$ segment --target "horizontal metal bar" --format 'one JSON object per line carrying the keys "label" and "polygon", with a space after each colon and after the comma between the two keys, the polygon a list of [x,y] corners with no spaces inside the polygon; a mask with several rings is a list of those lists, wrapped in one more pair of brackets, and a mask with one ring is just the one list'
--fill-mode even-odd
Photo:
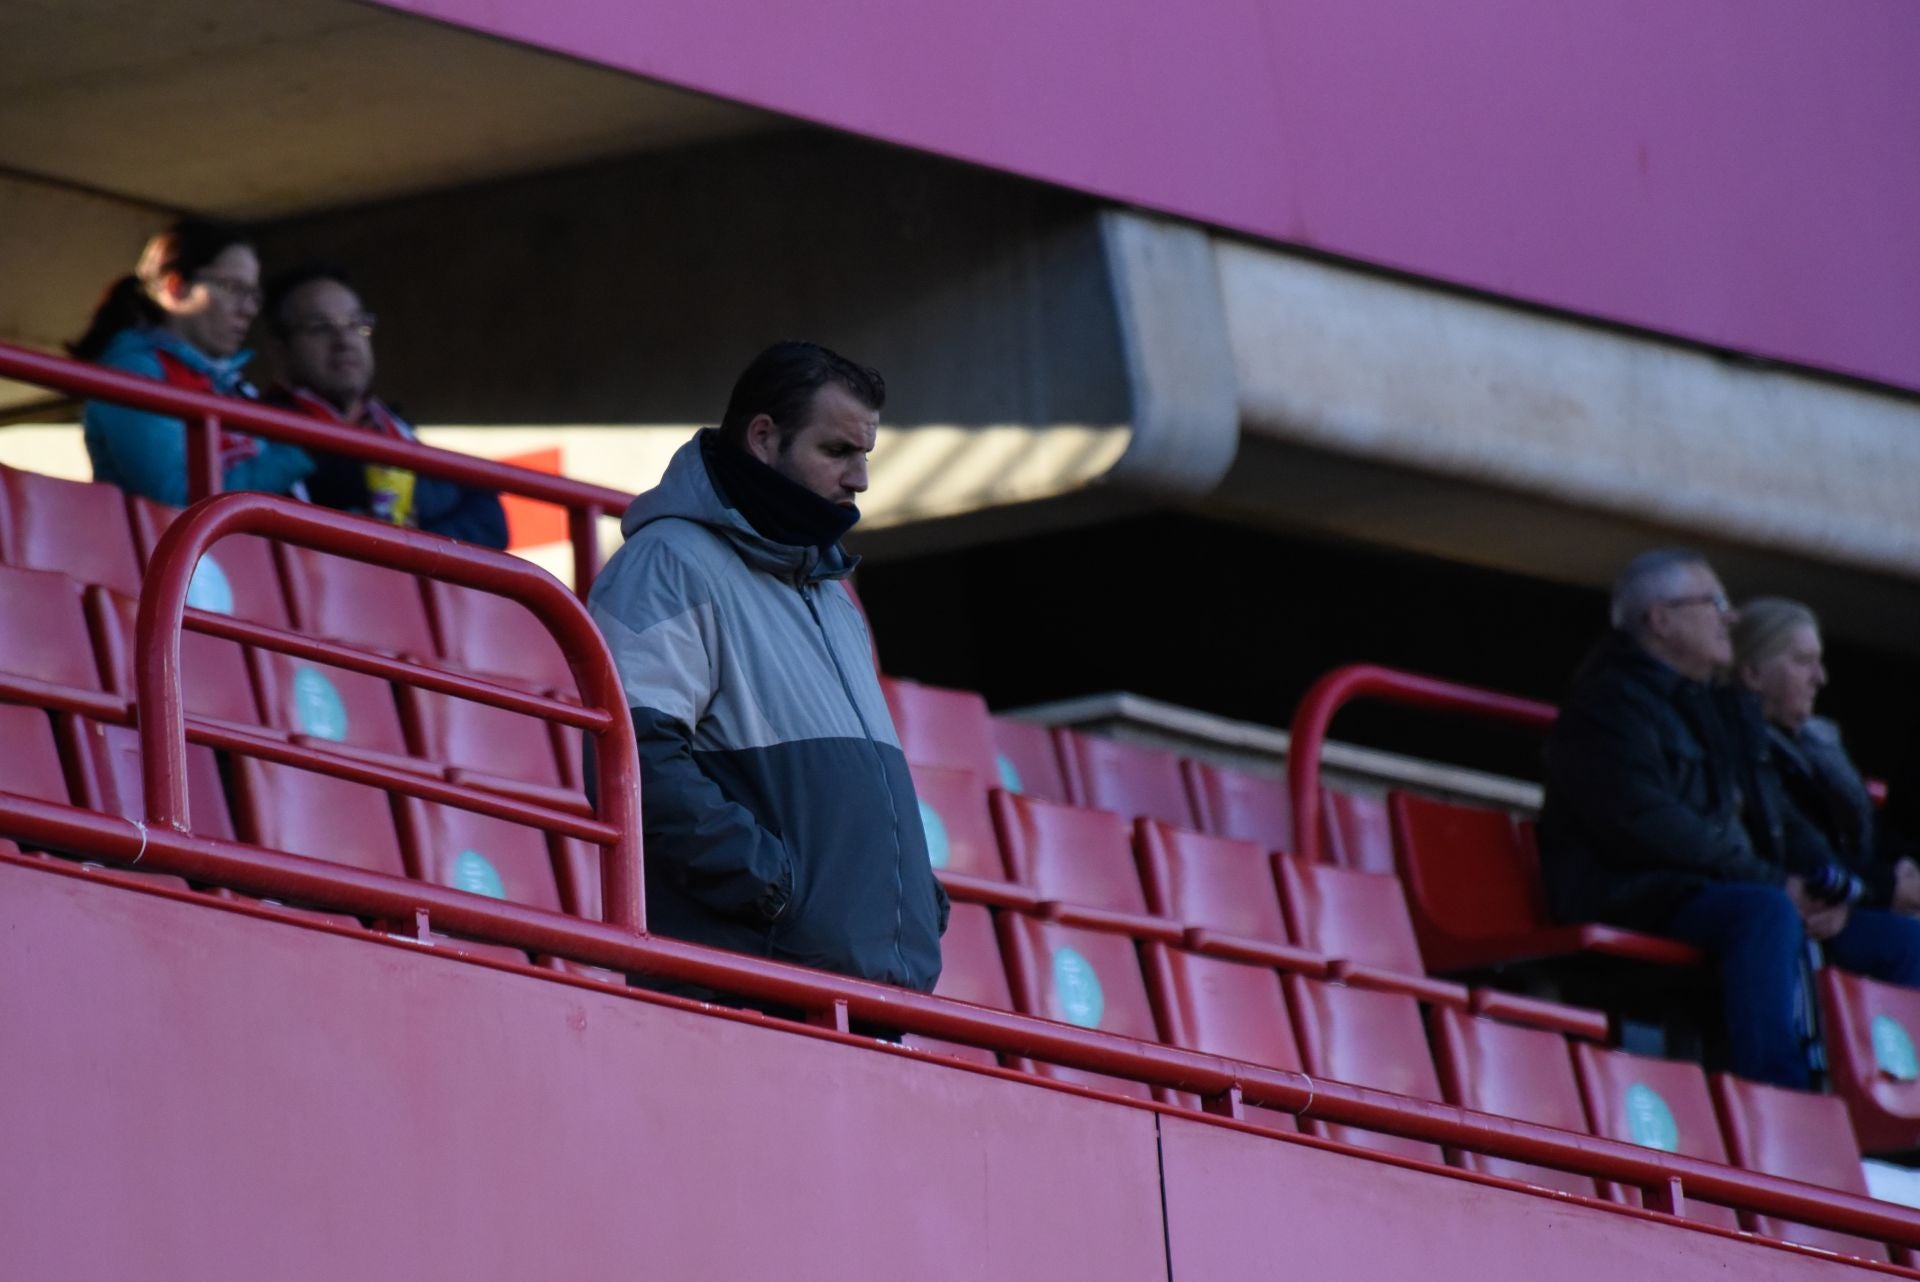
{"label": "horizontal metal bar", "polygon": [[558,700],[448,669],[438,668],[226,615],[190,608],[183,614],[183,627],[194,631],[407,684],[582,729],[603,730],[610,718],[607,711]]}
{"label": "horizontal metal bar", "polygon": [[818,1013],[844,1002],[850,1019],[1215,1098],[1237,1088],[1246,1102],[1351,1126],[1551,1167],[1645,1188],[1679,1178],[1689,1197],[1909,1246],[1920,1246],[1920,1213],[1890,1204],[1626,1144],[1099,1032],[654,936],[633,936],[615,928],[345,866],[164,830],[140,834],[129,823],[0,791],[0,830],[34,843],[129,862],[142,853],[141,866],[253,894],[315,904],[365,917],[393,918],[425,908],[437,929],[626,972],[691,983]]}

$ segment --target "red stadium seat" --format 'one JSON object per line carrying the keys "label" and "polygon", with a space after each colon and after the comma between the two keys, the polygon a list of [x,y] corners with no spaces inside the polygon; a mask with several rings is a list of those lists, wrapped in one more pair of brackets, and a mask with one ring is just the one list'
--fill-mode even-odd
{"label": "red stadium seat", "polygon": [[1008,876],[983,791],[973,771],[912,763],[910,767],[932,866],[937,870],[1003,881]]}
{"label": "red stadium seat", "polygon": [[[1869,1196],[1859,1151],[1844,1103],[1839,1098],[1749,1082],[1724,1073],[1711,1077],[1712,1093],[1732,1161],[1742,1168],[1862,1197]],[[1859,1237],[1773,1217],[1748,1213],[1743,1217],[1752,1231],[1810,1246],[1881,1261],[1889,1259],[1885,1246]]]}
{"label": "red stadium seat", "polygon": [[0,789],[40,800],[62,804],[71,804],[68,785],[49,715],[42,708],[19,704],[0,703]]}
{"label": "red stadium seat", "polygon": [[83,585],[63,574],[0,566],[0,670],[7,686],[30,698],[68,692],[94,695],[93,704],[100,705],[101,678],[83,604]]}
{"label": "red stadium seat", "polygon": [[901,678],[881,677],[881,683],[902,749],[909,764],[970,771],[979,790],[1002,785],[985,698],[975,692],[925,685]]}
{"label": "red stadium seat", "polygon": [[1255,842],[1267,850],[1291,850],[1294,845],[1291,804],[1284,776],[1263,774],[1192,760],[1182,760],[1182,772],[1200,829],[1210,834]]}
{"label": "red stadium seat", "polygon": [[414,576],[379,566],[280,543],[277,547],[294,626],[302,632],[375,650],[420,658],[431,658],[437,653],[419,583]]}
{"label": "red stadium seat", "polygon": [[[1704,1073],[1697,1064],[1644,1057],[1581,1043],[1572,1044],[1576,1075],[1593,1135],[1723,1164],[1729,1161]],[[1688,1198],[1685,1208],[1688,1218],[1727,1228],[1740,1227],[1732,1209]],[[1642,1204],[1639,1190],[1602,1183],[1602,1195],[1636,1206]]]}
{"label": "red stadium seat", "polygon": [[[142,757],[138,733],[133,729],[70,716],[59,718],[59,735],[75,768],[78,799],[86,808],[139,821],[146,819],[141,768]],[[195,834],[233,841],[235,832],[215,752],[205,746],[188,744],[186,754],[190,823]]]}
{"label": "red stadium seat", "polygon": [[1856,976],[1829,965],[1819,972],[1824,1031],[1834,1091],[1845,1101],[1863,1151],[1871,1153],[1904,1153],[1920,1147],[1920,1057],[1915,1048],[1920,1042],[1920,991]]}
{"label": "red stadium seat", "polygon": [[[1588,1125],[1566,1042],[1556,1033],[1510,1025],[1443,1006],[1432,1011],[1430,1019],[1440,1080],[1447,1100],[1464,1108],[1579,1133],[1587,1133]],[[1456,1156],[1465,1169],[1587,1196],[1597,1194],[1591,1178],[1464,1150]]]}
{"label": "red stadium seat", "polygon": [[139,593],[142,572],[129,525],[124,493],[113,485],[66,480],[0,466],[0,560],[18,567],[64,573],[84,583],[97,583],[132,596]]}
{"label": "red stadium seat", "polygon": [[601,869],[602,855],[600,847],[577,839],[561,838],[559,842],[559,856],[555,865],[564,910],[573,915],[592,921],[604,920],[601,892]]}
{"label": "red stadium seat", "polygon": [[1393,834],[1385,800],[1378,796],[1349,793],[1323,787],[1322,794],[1323,839],[1329,860],[1339,866],[1370,873],[1392,873],[1396,871]]}
{"label": "red stadium seat", "polygon": [[241,839],[270,849],[353,866],[398,877],[407,875],[387,793],[375,788],[250,757],[233,757],[236,821]]}
{"label": "red stadium seat", "polygon": [[561,898],[546,834],[535,829],[446,805],[401,796],[397,801],[402,846],[409,872],[420,880],[555,913],[562,912]]}
{"label": "red stadium seat", "polygon": [[1307,861],[1297,856],[1274,854],[1272,866],[1291,935],[1302,947],[1339,961],[1336,973],[1350,984],[1406,993],[1422,1000],[1465,1006],[1470,996],[1465,986],[1426,978],[1398,878]]}
{"label": "red stadium seat", "polygon": [[[182,704],[189,715],[248,726],[263,724],[242,647],[238,643],[182,628],[180,636]],[[137,600],[94,586],[86,591],[86,604],[111,690],[129,698],[135,698],[134,669],[136,642]]]}
{"label": "red stadium seat", "polygon": [[1054,802],[1068,803],[1071,797],[1052,729],[1038,724],[994,716],[989,723],[995,751],[995,782],[1007,791]]}
{"label": "red stadium seat", "polygon": [[1133,915],[1146,915],[1147,907],[1132,853],[1130,823],[1119,815],[995,791],[992,798],[993,815],[1003,849],[1016,878],[1045,900]]}
{"label": "red stadium seat", "polygon": [[[231,535],[221,539],[201,558],[189,588],[188,605],[275,627],[290,627],[284,592],[270,542],[252,535]],[[128,496],[128,504],[143,566],[150,559],[161,535],[180,510],[140,497]]]}
{"label": "red stadium seat", "polygon": [[[1141,948],[1150,990],[1168,1041],[1176,1046],[1284,1070],[1299,1070],[1301,1061],[1280,979],[1272,968],[1211,957],[1150,942]],[[1246,1121],[1284,1131],[1297,1130],[1292,1114],[1251,1106]]]}
{"label": "red stadium seat", "polygon": [[1403,879],[1422,952],[1429,970],[1467,970],[1506,962],[1586,952],[1666,965],[1692,965],[1700,958],[1696,949],[1675,941],[1618,928],[1594,925],[1557,926],[1547,918],[1537,861],[1506,812],[1395,792],[1388,799]]}
{"label": "red stadium seat", "polygon": [[249,649],[248,660],[261,701],[267,725],[321,744],[405,757],[409,751],[390,685],[385,679],[271,651]]}
{"label": "red stadium seat", "polygon": [[[1295,974],[1282,977],[1305,1070],[1313,1076],[1436,1102],[1442,1099],[1416,1000],[1405,995],[1324,983]],[[1444,1158],[1438,1147],[1426,1142],[1317,1121],[1309,1116],[1304,1129],[1335,1141],[1440,1164]]]}
{"label": "red stadium seat", "polygon": [[[947,929],[941,941],[942,973],[935,990],[935,995],[1001,1010],[1015,1009],[990,909],[978,904],[954,903]],[[907,1044],[981,1065],[994,1066],[999,1062],[993,1052],[978,1047],[918,1036],[908,1036]]]}
{"label": "red stadium seat", "polygon": [[1180,769],[1180,758],[1171,751],[1063,730],[1056,736],[1071,796],[1077,804],[1133,816],[1153,818],[1191,829],[1198,827]]}
{"label": "red stadium seat", "polygon": [[[1022,1013],[1150,1042],[1159,1038],[1144,985],[1134,941],[1128,936],[1072,927],[1009,911],[1000,916],[1000,930],[1016,1003]],[[1136,1098],[1152,1098],[1152,1090],[1142,1083],[1054,1065],[1036,1064],[1032,1069],[1044,1076]]]}
{"label": "red stadium seat", "polygon": [[[490,593],[427,579],[424,583],[428,611],[441,646],[440,652],[450,664],[470,671],[506,677],[530,687],[574,694],[578,688],[559,642],[542,622],[518,602]],[[431,654],[431,650],[414,650],[418,654]]]}
{"label": "red stadium seat", "polygon": [[1295,943],[1287,928],[1265,852],[1255,843],[1195,833],[1151,818],[1136,822],[1136,843],[1149,906],[1157,914],[1211,933],[1281,945]]}
{"label": "red stadium seat", "polygon": [[564,787],[553,739],[553,728],[542,720],[476,702],[407,685],[396,687],[401,717],[414,756],[475,774],[471,781],[503,791],[524,793],[549,801],[577,799],[577,790]]}

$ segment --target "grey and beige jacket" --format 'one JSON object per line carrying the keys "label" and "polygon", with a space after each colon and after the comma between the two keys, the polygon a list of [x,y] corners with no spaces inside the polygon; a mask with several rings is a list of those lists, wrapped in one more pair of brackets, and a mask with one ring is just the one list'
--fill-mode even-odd
{"label": "grey and beige jacket", "polygon": [[696,436],[676,453],[658,486],[635,499],[622,520],[626,540],[593,585],[588,604],[618,666],[636,731],[641,774],[648,926],[659,934],[929,991],[939,976],[946,899],[934,880],[911,778],[878,683],[866,622],[841,583],[855,563],[837,544],[824,549],[780,544],[759,534],[713,485]]}

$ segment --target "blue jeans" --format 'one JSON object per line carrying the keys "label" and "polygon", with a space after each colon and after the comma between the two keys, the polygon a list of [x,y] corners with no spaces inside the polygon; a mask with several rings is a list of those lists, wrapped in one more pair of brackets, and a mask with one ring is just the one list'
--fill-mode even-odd
{"label": "blue jeans", "polygon": [[[1721,985],[1725,1027],[1731,1071],[1750,1080],[1801,1089],[1812,1085],[1803,1024],[1805,937],[1800,915],[1783,889],[1748,883],[1719,883],[1700,888],[1681,903],[1662,932],[1707,950],[1717,968]],[[1824,944],[1828,960],[1845,970],[1920,989],[1920,921],[1886,911],[1856,909],[1841,932]]]}

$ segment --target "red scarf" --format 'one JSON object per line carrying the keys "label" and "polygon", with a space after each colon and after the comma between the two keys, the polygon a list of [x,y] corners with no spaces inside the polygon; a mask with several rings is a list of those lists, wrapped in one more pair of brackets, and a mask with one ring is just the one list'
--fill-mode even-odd
{"label": "red scarf", "polygon": [[[164,381],[169,385],[203,393],[219,394],[209,374],[196,370],[162,348],[155,348],[154,353],[160,364]],[[223,421],[218,440],[219,463],[222,475],[238,463],[253,459],[261,452],[262,444],[256,437],[226,427]],[[243,380],[236,389],[242,399],[257,399],[251,386]]]}

